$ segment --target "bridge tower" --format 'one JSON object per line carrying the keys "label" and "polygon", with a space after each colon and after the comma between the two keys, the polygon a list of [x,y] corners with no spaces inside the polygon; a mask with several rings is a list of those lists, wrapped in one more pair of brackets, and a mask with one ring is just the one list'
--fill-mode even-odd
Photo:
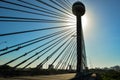
{"label": "bridge tower", "polygon": [[76,72],[77,70],[76,74],[75,79],[72,80],[79,80],[77,79],[82,80],[83,70],[84,63],[86,66],[86,58],[84,50],[85,47],[84,46],[83,32],[82,28],[81,15],[82,17],[85,13],[85,8],[84,4],[78,1],[79,2],[75,2],[72,7],[73,14],[76,16],[77,22],[77,68]]}

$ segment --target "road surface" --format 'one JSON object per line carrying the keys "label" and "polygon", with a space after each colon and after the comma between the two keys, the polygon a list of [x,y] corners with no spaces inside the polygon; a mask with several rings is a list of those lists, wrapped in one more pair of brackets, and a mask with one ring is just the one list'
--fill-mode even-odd
{"label": "road surface", "polygon": [[74,77],[76,75],[74,74],[61,74],[57,75],[46,75],[42,76],[44,75],[40,76],[42,75],[38,76],[25,76],[19,77],[5,78],[0,78],[0,80],[68,80]]}

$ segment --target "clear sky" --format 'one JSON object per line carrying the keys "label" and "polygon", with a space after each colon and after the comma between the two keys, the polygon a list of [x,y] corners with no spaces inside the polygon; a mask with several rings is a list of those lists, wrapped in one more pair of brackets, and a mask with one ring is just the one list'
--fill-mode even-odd
{"label": "clear sky", "polygon": [[88,24],[86,29],[87,29],[84,34],[85,34],[86,47],[87,55],[88,62],[89,66],[94,67],[108,67],[116,65],[120,65],[120,1],[118,0],[82,0],[86,7],[86,13],[88,20]]}
{"label": "clear sky", "polygon": [[[84,35],[86,48],[87,60],[88,66],[92,68],[93,67],[110,67],[116,65],[120,65],[120,1],[118,0],[80,0],[85,4],[86,10],[86,15],[85,13],[86,23],[84,31]],[[0,22],[0,33],[4,33],[18,31],[34,29],[37,29],[43,27],[56,26],[59,24],[54,24],[36,23],[9,23],[8,21],[7,25],[5,22]],[[43,35],[48,32],[41,32],[41,34],[40,34],[36,32],[33,36],[33,33],[22,35],[18,36],[0,37],[0,41],[1,43],[5,41],[7,41],[7,43],[0,44],[0,49],[7,46],[29,40],[32,38],[28,36],[30,36],[31,35],[33,39],[37,37],[39,35]],[[41,18],[45,18],[37,15],[22,13],[10,11],[7,11],[3,9],[0,9],[0,15],[9,16],[13,15],[11,16],[28,17]],[[27,10],[27,9],[20,7],[16,7],[9,5],[6,3],[4,3],[0,2],[0,5],[17,8],[25,10]],[[2,57],[0,60],[1,60],[1,64],[8,61],[10,61],[5,58],[7,57]],[[68,0],[72,3],[78,0]],[[19,51],[19,53],[24,53],[25,51],[25,49],[22,50],[24,51]],[[40,4],[31,0],[33,3],[38,5]],[[20,3],[19,1],[14,0],[11,2],[16,2]],[[12,55],[9,55],[9,57],[13,58]],[[42,5],[40,5],[50,9],[52,9]],[[30,10],[33,12],[35,11]],[[17,56],[21,55],[19,54],[20,55],[15,55]],[[44,0],[47,1],[49,0]],[[6,0],[8,1],[10,0]],[[29,9],[28,11],[30,11]],[[48,19],[50,19],[49,17]]]}

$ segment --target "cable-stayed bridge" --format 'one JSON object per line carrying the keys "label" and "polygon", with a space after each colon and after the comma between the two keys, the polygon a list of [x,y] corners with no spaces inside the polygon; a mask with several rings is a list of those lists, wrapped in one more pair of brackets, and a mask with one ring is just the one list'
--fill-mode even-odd
{"label": "cable-stayed bridge", "polygon": [[[86,58],[85,47],[82,29],[81,22],[81,17],[83,14],[81,13],[82,15],[77,15],[77,13],[73,11],[72,13],[72,6],[74,2],[73,2],[69,0],[32,0],[26,1],[28,0],[1,0],[0,3],[0,26],[1,24],[0,31],[1,29],[0,38],[0,68],[0,76],[5,75],[20,75],[24,74],[25,75],[29,74],[30,75],[51,74],[65,73],[74,72],[81,75],[87,65]],[[79,4],[80,3],[76,3],[77,7],[81,7],[85,6],[83,4],[79,6]],[[76,6],[74,4],[75,9],[77,10]],[[79,13],[79,8],[78,11]]]}

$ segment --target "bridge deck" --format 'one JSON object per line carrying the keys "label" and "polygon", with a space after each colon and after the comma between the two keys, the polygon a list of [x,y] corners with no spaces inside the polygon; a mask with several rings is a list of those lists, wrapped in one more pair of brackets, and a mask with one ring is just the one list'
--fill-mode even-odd
{"label": "bridge deck", "polygon": [[76,75],[74,74],[61,74],[57,75],[51,75],[37,76],[25,76],[19,77],[5,78],[0,78],[0,80],[68,80],[74,77]]}

